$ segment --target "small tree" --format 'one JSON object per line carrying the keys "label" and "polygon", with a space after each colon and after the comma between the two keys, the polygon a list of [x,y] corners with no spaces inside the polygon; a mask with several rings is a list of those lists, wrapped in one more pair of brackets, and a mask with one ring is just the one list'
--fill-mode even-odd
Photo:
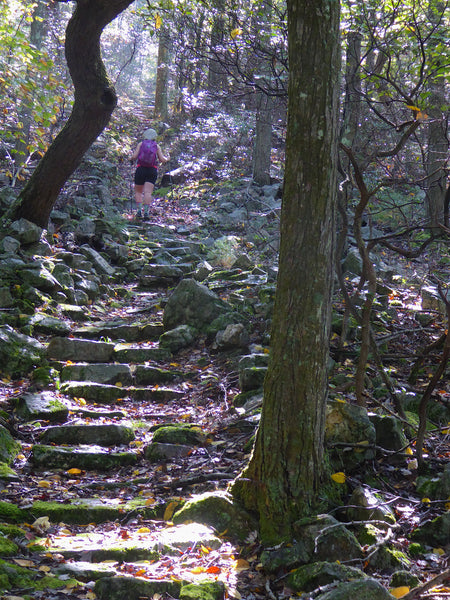
{"label": "small tree", "polygon": [[288,124],[284,196],[281,217],[281,240],[278,277],[272,329],[270,362],[264,386],[264,399],[260,423],[250,463],[231,486],[232,493],[250,511],[258,513],[262,540],[269,544],[290,536],[292,523],[309,512],[317,503],[324,478],[323,449],[333,266],[335,201],[336,185],[337,80],[339,73],[339,0],[288,0],[289,86]]}
{"label": "small tree", "polygon": [[108,78],[101,58],[100,47],[100,36],[105,26],[127,7],[131,4],[133,0],[77,0],[77,6],[67,26],[65,48],[67,64],[73,81],[75,98],[73,109],[67,123],[55,139],[33,173],[8,216],[15,218],[24,217],[42,227],[46,227],[52,208],[63,185],[78,166],[87,150],[106,126],[117,103],[117,97],[113,86]]}

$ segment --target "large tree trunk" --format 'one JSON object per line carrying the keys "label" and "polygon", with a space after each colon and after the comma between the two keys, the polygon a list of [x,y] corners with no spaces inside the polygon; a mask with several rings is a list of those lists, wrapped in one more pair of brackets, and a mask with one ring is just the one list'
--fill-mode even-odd
{"label": "large tree trunk", "polygon": [[260,425],[250,463],[231,487],[232,493],[247,509],[258,513],[263,542],[270,543],[291,537],[291,524],[312,510],[318,499],[324,473],[323,448],[333,268],[335,202],[336,190],[337,82],[339,71],[339,0],[288,0],[288,31],[290,75],[285,183],[281,220],[281,238],[279,270],[272,328],[270,363],[264,386],[264,399]]}
{"label": "large tree trunk", "polygon": [[255,138],[253,150],[252,167],[252,177],[254,182],[258,185],[262,186],[270,184],[271,151],[272,147],[272,122],[273,100],[270,96],[266,96],[259,92],[259,103],[256,117]]}
{"label": "large tree trunk", "polygon": [[87,150],[106,126],[117,103],[117,97],[113,86],[108,78],[101,58],[100,37],[104,27],[129,5],[134,0],[78,0],[76,8],[67,26],[65,49],[67,63],[73,81],[75,92],[75,99],[72,112],[66,124],[54,141],[36,168],[20,196],[18,204],[13,208],[12,218],[24,217],[42,227],[46,227],[51,210],[63,185],[78,166]]}

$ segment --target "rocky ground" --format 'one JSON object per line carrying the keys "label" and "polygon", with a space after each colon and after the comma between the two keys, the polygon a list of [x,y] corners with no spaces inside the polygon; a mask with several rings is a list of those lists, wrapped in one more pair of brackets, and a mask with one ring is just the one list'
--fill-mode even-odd
{"label": "rocky ground", "polygon": [[[237,511],[224,491],[247,462],[262,400],[261,387],[267,363],[271,307],[275,286],[278,209],[277,187],[256,191],[243,181],[236,187],[197,184],[188,192],[189,204],[178,191],[169,190],[155,202],[153,214],[147,221],[135,220],[126,203],[120,211],[80,215],[59,206],[45,239],[27,223],[18,223],[2,242],[0,355],[3,377],[0,387],[4,445],[0,524],[0,584],[5,598],[117,600],[215,598],[373,598],[411,597],[447,598],[450,476],[448,465],[448,389],[445,382],[434,398],[427,447],[428,473],[419,478],[413,461],[415,412],[422,387],[439,358],[439,351],[426,363],[415,385],[405,386],[403,395],[410,425],[401,427],[372,366],[368,372],[369,411],[353,404],[351,384],[356,337],[342,348],[333,340],[331,390],[327,421],[327,441],[331,454],[338,501],[326,515],[297,525],[292,545],[261,551],[254,523]],[[406,304],[417,302],[417,290],[394,285],[391,274],[391,299],[379,315],[388,338],[385,354],[394,353],[396,386],[404,382],[411,362],[397,357],[411,351],[405,340],[427,341],[426,328],[443,331],[438,305],[418,311],[424,320],[420,327]],[[342,320],[337,296],[335,332]]]}

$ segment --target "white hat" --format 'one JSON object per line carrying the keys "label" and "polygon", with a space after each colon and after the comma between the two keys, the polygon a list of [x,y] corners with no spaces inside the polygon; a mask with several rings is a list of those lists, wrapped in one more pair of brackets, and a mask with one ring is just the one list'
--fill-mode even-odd
{"label": "white hat", "polygon": [[155,140],[157,136],[157,132],[153,129],[148,129],[144,132],[143,137],[144,139],[149,140]]}

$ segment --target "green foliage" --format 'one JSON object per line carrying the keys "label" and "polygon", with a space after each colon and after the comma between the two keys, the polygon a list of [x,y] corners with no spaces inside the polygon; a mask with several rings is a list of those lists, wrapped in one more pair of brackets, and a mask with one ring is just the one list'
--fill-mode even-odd
{"label": "green foliage", "polygon": [[30,42],[30,26],[33,20],[33,10],[35,5],[21,0],[0,4],[0,123],[2,130],[2,154],[7,160],[6,174],[13,181],[23,178],[20,166],[27,163],[34,154],[43,155],[47,149],[50,139],[50,131],[56,124],[66,101],[64,97],[66,93],[65,86],[55,67],[54,62],[47,51],[40,50]]}

